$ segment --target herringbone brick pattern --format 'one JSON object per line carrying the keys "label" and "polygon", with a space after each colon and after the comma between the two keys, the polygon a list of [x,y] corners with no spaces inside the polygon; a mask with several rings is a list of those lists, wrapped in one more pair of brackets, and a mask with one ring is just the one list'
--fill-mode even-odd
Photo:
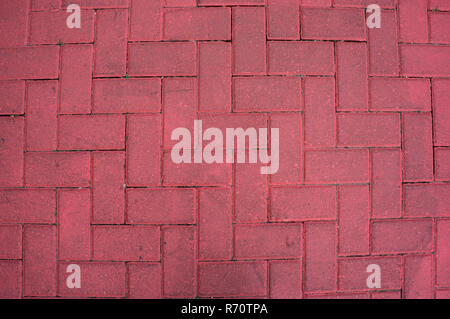
{"label": "herringbone brick pattern", "polygon": [[[449,298],[450,287],[450,0],[13,0],[0,3],[0,298],[71,297],[169,298],[196,297],[335,298]],[[178,127],[193,129],[194,119],[202,119],[204,127],[280,128],[280,169],[275,175],[262,175],[256,164],[174,164],[169,156],[172,148],[171,132]],[[367,28],[365,7],[373,2],[381,6],[381,29]],[[81,29],[68,29],[66,6],[72,3],[81,5]],[[68,289],[66,268],[70,263],[81,266],[81,288]],[[377,263],[381,270],[381,288],[368,289],[366,266]]]}

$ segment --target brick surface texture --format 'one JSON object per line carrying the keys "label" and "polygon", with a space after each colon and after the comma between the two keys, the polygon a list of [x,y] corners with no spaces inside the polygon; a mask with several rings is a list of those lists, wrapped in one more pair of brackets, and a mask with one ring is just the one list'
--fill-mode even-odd
{"label": "brick surface texture", "polygon": [[[81,10],[81,29],[66,27],[68,0],[0,0],[0,298],[346,298],[450,298],[450,0],[78,0]],[[173,163],[170,153],[175,143],[170,137],[174,128],[185,127],[193,132],[194,120],[202,120],[205,128],[279,128],[280,169],[273,175],[260,174],[258,163]],[[376,2],[381,8],[381,28],[367,28],[365,7]],[[368,264],[381,266],[381,287],[369,288],[366,284]],[[81,288],[67,287],[67,266],[77,264],[81,271]]]}

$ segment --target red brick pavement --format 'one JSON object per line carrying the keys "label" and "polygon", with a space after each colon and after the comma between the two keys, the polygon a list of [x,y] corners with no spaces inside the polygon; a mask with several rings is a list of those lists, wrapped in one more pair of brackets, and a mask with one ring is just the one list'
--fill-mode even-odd
{"label": "red brick pavement", "polygon": [[[41,0],[16,0],[0,2],[0,298],[54,297],[189,298],[196,297],[333,298],[450,298],[450,0]],[[202,119],[204,127],[280,128],[280,168],[275,175],[260,175],[259,164],[177,164],[171,161],[171,132],[180,126],[193,130],[193,120]],[[374,2],[381,7],[381,29],[367,28],[365,7]],[[68,29],[66,6],[72,3],[81,5],[81,29]],[[381,270],[381,288],[368,288],[366,268],[375,263]],[[81,288],[69,288],[66,283],[70,263],[81,267]]]}

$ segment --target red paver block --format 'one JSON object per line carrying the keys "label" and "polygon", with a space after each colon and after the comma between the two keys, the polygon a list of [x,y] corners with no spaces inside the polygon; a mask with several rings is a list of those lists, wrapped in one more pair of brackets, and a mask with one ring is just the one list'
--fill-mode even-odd
{"label": "red paver block", "polygon": [[264,8],[248,7],[234,7],[232,10],[232,25],[233,39],[232,43],[233,55],[233,74],[237,75],[262,74],[266,74],[266,21]]}
{"label": "red paver block", "polygon": [[[215,127],[221,130],[225,131],[226,128],[233,128],[240,127],[246,130],[251,127],[256,129],[263,128],[267,128],[267,118],[266,114],[244,113],[240,113],[236,114],[232,113],[219,113],[217,112],[213,114],[209,113],[200,114],[197,119],[202,120],[203,128]],[[246,149],[250,146],[246,145]],[[265,148],[265,145],[261,146]],[[226,143],[223,144],[226,146]]]}
{"label": "red paver block", "polygon": [[[198,0],[199,7],[200,6],[211,6],[216,5],[214,6],[234,5],[249,5],[253,6],[260,5],[264,5],[264,0]],[[190,0],[185,0],[188,1]]]}
{"label": "red paver block", "polygon": [[232,253],[232,240],[233,236],[232,225],[232,193],[230,189],[213,189],[201,189],[199,192],[199,201],[198,244],[199,260],[227,260],[231,259]]}
{"label": "red paver block", "polygon": [[448,243],[450,242],[450,220],[438,220],[436,230],[436,275],[436,284],[441,287],[446,287],[450,286],[450,251],[448,247]]}
{"label": "red paver block", "polygon": [[185,188],[181,189],[175,188],[172,189],[167,188],[163,189],[127,189],[127,223],[134,224],[191,224],[195,222],[195,208],[196,203],[195,190]]}
{"label": "red paver block", "polygon": [[450,161],[448,160],[450,157],[450,148],[435,148],[435,178],[436,180],[445,181],[450,181]]}
{"label": "red paver block", "polygon": [[361,255],[369,253],[369,220],[370,214],[369,191],[369,187],[365,185],[354,185],[350,186],[338,186],[338,198],[339,208],[338,212],[339,236],[339,240],[338,244],[339,250],[339,254],[344,255]]}
{"label": "red paver block", "polygon": [[163,0],[163,3],[164,7],[195,7],[196,5],[196,1],[194,0]]}
{"label": "red paver block", "polygon": [[[360,258],[350,257],[348,258],[341,258],[338,262],[339,267],[338,282],[339,290],[364,290],[369,289],[367,286],[367,278],[374,272],[367,272],[367,266],[374,264],[380,266],[381,282],[381,289],[401,289],[401,285],[402,265],[400,257],[364,257]],[[371,290],[378,288],[370,288]]]}
{"label": "red paver block", "polygon": [[222,42],[199,42],[199,59],[198,82],[198,110],[202,112],[217,112],[222,111],[229,112],[231,108],[231,44]]}
{"label": "red paver block", "polygon": [[176,297],[191,298],[196,295],[196,266],[195,257],[197,249],[195,244],[197,239],[195,227],[187,226],[169,226],[163,228],[162,255],[164,279],[163,284],[163,292],[166,297]]}
{"label": "red paver block", "polygon": [[6,187],[23,186],[24,156],[23,150],[24,146],[24,117],[2,117],[0,120],[0,184],[1,187]]}
{"label": "red paver block", "polygon": [[94,76],[124,76],[126,73],[127,51],[128,21],[128,10],[122,9],[115,9],[113,10],[101,10],[96,12],[96,31],[94,63]]}
{"label": "red paver block", "polygon": [[356,150],[352,150],[310,150],[305,152],[305,182],[326,183],[369,183],[369,155],[368,151],[363,149]]}
{"label": "red paver block", "polygon": [[432,10],[450,11],[450,2],[449,4],[447,0],[430,0],[429,3],[429,9]]}
{"label": "red paver block", "polygon": [[[354,7],[366,7],[369,5],[374,3],[372,0],[334,0],[334,6],[339,7],[343,6]],[[392,9],[396,7],[396,1],[398,0],[377,0],[376,4],[383,8],[388,8]],[[314,0],[309,0],[312,1]]]}
{"label": "red paver block", "polygon": [[281,261],[269,261],[269,297],[272,299],[298,299],[302,297],[302,265],[300,261],[296,260],[285,260]]}
{"label": "red paver block", "polygon": [[17,299],[22,297],[22,261],[4,260],[0,260],[0,298],[5,299]]}
{"label": "red paver block", "polygon": [[91,242],[90,229],[91,207],[91,195],[89,189],[60,189],[58,192],[58,256],[59,260],[89,260],[91,256]]}
{"label": "red paver block", "polygon": [[93,255],[91,259],[101,261],[160,261],[160,226],[92,226],[92,231]]}
{"label": "red paver block", "polygon": [[59,117],[58,129],[59,131],[58,149],[63,150],[86,150],[91,149],[96,150],[125,149],[125,117],[121,115],[65,115]]}
{"label": "red paver block", "polygon": [[371,176],[371,214],[372,218],[399,218],[402,213],[402,155],[400,149],[388,149],[384,150],[380,149],[376,149],[371,152],[372,173]]}
{"label": "red paver block", "polygon": [[24,114],[25,89],[25,81],[0,81],[0,96],[3,98],[0,102],[0,114]]}
{"label": "red paver block", "polygon": [[429,13],[430,33],[430,42],[435,43],[450,44],[450,12],[445,12],[439,13]]}
{"label": "red paver block", "polygon": [[236,222],[265,222],[267,219],[267,196],[268,192],[267,187],[267,175],[261,173],[260,166],[252,163],[235,163],[234,184],[234,206],[234,218]]}
{"label": "red paver block", "polygon": [[267,275],[266,263],[262,261],[260,262],[256,261],[254,262],[251,261],[247,262],[217,262],[199,263],[199,280],[199,296],[203,296],[212,297],[210,296],[238,297],[251,296],[249,297],[266,296],[267,279]]}
{"label": "red paver block", "polygon": [[10,224],[12,225],[0,225],[0,241],[2,244],[0,247],[0,259],[22,259],[22,225]]}
{"label": "red paver block", "polygon": [[162,285],[161,280],[162,276],[160,263],[127,263],[128,281],[128,297],[135,299],[157,299],[161,298],[162,294]]}
{"label": "red paver block", "polygon": [[132,0],[130,6],[130,28],[129,41],[154,41],[161,40],[161,5],[162,5],[161,1],[136,0]]}
{"label": "red paver block", "polygon": [[334,300],[334,299],[338,300],[343,299],[345,300],[350,299],[369,299],[369,293],[353,293],[337,292],[339,293],[311,294],[307,294],[305,295],[305,299],[329,299]]}
{"label": "red paver block", "polygon": [[403,131],[404,168],[404,181],[429,181],[433,179],[433,162],[432,119],[431,114],[427,113],[416,114],[404,114],[402,127]]}
{"label": "red paver block", "polygon": [[450,79],[432,79],[433,97],[433,110],[434,140],[434,146],[450,146],[450,127],[448,124],[450,120],[450,109],[448,106],[450,103]]}
{"label": "red paver block", "polygon": [[[82,8],[93,8],[97,9],[106,8],[128,8],[130,0],[78,0],[78,5]],[[63,8],[65,8],[70,4],[71,4],[73,0],[63,0],[62,3]]]}
{"label": "red paver block", "polygon": [[333,78],[306,78],[303,83],[304,87],[305,103],[304,111],[305,111],[304,119],[305,123],[304,133],[305,142],[305,146],[315,146],[319,147],[334,146],[336,142],[335,131],[336,124],[335,113],[335,82]]}
{"label": "red paver block", "polygon": [[404,297],[407,299],[433,299],[434,295],[433,263],[433,256],[429,255],[425,256],[415,255],[417,256],[405,256],[404,285]]}
{"label": "red paver block", "polygon": [[371,292],[371,299],[401,299],[401,291],[399,290],[397,291],[377,291]]}
{"label": "red paver block", "polygon": [[37,81],[35,82],[28,82],[27,87],[26,123],[26,150],[31,151],[47,151],[56,150],[57,144],[57,123],[58,91],[58,81]]}
{"label": "red paver block", "polygon": [[419,76],[417,77],[433,76],[437,77],[440,76],[444,77],[450,75],[450,46],[422,45],[418,44],[418,45],[411,44],[409,45],[400,45],[401,69],[401,75],[410,76]]}
{"label": "red paver block", "polygon": [[34,12],[30,13],[30,44],[51,44],[74,43],[92,43],[94,40],[94,10],[83,10],[80,12],[81,24],[81,28],[69,28],[66,21],[70,14],[64,10],[62,11],[54,11],[50,12],[46,11]]}
{"label": "red paver block", "polygon": [[279,128],[279,139],[280,143],[279,148],[279,170],[274,174],[270,176],[270,180],[271,184],[297,184],[303,180],[302,172],[303,162],[302,164],[303,134],[303,127],[301,114],[295,113],[272,113],[270,116],[270,128]]}
{"label": "red paver block", "polygon": [[[183,163],[177,164],[172,161],[170,152],[164,152],[163,163],[163,185],[168,186],[229,186],[232,182],[232,164],[222,164],[214,163],[210,164],[204,163],[199,164],[191,163]],[[258,168],[258,175],[259,173],[259,166]]]}
{"label": "red paver block", "polygon": [[299,0],[300,3],[302,7],[310,7],[308,6],[317,7],[331,7],[332,0]]}
{"label": "red paver block", "polygon": [[389,75],[393,76],[398,75],[399,71],[398,41],[396,12],[381,10],[382,23],[381,28],[368,29],[369,59],[369,75],[382,75],[386,76]]}
{"label": "red paver block", "polygon": [[157,185],[161,183],[160,168],[161,126],[161,120],[159,115],[127,115],[127,185],[132,186]]}
{"label": "red paver block", "polygon": [[335,278],[336,256],[336,227],[335,223],[305,223],[305,230],[305,291],[327,291],[335,290],[336,282]]}
{"label": "red paver block", "polygon": [[[268,127],[268,122],[267,115],[263,113],[203,113],[198,115],[198,120],[202,120],[202,128],[204,131],[208,128],[212,128],[212,127],[220,129],[223,133],[224,140],[223,145],[224,153],[227,147],[226,140],[226,129],[231,128],[235,129],[242,128],[244,132],[251,128],[254,128],[258,134],[259,129]],[[256,146],[252,146],[250,142],[246,142],[244,147],[239,147],[238,139],[235,137],[234,145],[237,150],[242,149],[254,149],[257,147],[267,150],[269,141],[266,146],[262,140],[255,141]],[[203,141],[203,147],[209,144],[209,141]],[[248,160],[247,154],[245,154],[247,164]],[[269,130],[267,134],[271,134]]]}
{"label": "red paver block", "polygon": [[448,199],[450,195],[450,185],[446,184],[410,184],[404,185],[404,199],[405,215],[411,217],[439,217],[450,216],[450,203]]}
{"label": "red paver block", "polygon": [[328,42],[296,41],[268,41],[268,73],[272,75],[333,75],[335,71],[334,62],[334,48],[332,43]]}
{"label": "red paver block", "polygon": [[[58,264],[58,280],[59,284],[58,289],[58,295],[65,297],[124,297],[126,289],[125,287],[126,269],[124,263],[112,262],[62,262]],[[68,288],[66,283],[67,279],[73,272],[67,272],[67,267],[72,264],[76,264],[80,267],[81,277],[81,288]]]}
{"label": "red paver block", "polygon": [[300,78],[296,77],[234,77],[234,107],[236,111],[252,112],[277,111],[299,111],[301,107],[301,83]]}
{"label": "red paver block", "polygon": [[35,187],[41,186],[60,187],[88,187],[90,178],[90,156],[89,152],[31,152],[25,154],[25,185]]}
{"label": "red paver block", "polygon": [[340,114],[337,116],[338,138],[338,146],[367,147],[399,147],[401,143],[400,126],[400,114]]}
{"label": "red paver block", "polygon": [[368,91],[367,74],[367,44],[363,43],[345,42],[338,42],[336,46],[337,72],[338,110],[349,110],[353,111],[360,110],[364,111],[367,110]]}
{"label": "red paver block", "polygon": [[163,145],[164,149],[171,149],[177,142],[171,139],[172,132],[177,128],[181,127],[186,128],[193,134],[194,130],[194,121],[197,117],[196,113],[197,105],[197,80],[192,78],[169,78],[163,80],[163,104],[164,126],[164,138]]}
{"label": "red paver block", "polygon": [[428,219],[423,220],[403,220],[373,221],[372,224],[372,251],[375,253],[392,253],[415,252],[422,252],[429,251],[433,248],[432,235],[432,221]]}
{"label": "red paver block", "polygon": [[137,113],[152,112],[159,113],[161,110],[161,83],[160,79],[155,79],[98,79],[94,80],[93,109],[94,113]]}
{"label": "red paver block", "polygon": [[336,188],[333,186],[302,186],[298,187],[271,187],[271,198],[270,221],[283,221],[287,222],[294,221],[298,221],[336,219]]}
{"label": "red paver block", "polygon": [[56,290],[57,283],[56,278],[57,266],[56,262],[57,254],[57,233],[56,226],[48,225],[25,225],[24,232],[24,253],[23,260],[24,271],[23,275],[24,285],[24,296],[56,296]]}
{"label": "red paver block", "polygon": [[92,80],[93,50],[93,45],[65,45],[62,47],[61,58],[60,91],[60,100],[59,113],[66,114],[72,114],[91,113]]}
{"label": "red paver block", "polygon": [[299,6],[299,0],[269,0],[267,3],[267,35],[268,39],[285,39],[298,40],[300,35]]}
{"label": "red paver block", "polygon": [[196,75],[196,47],[195,43],[189,42],[159,42],[157,43],[133,43],[129,44],[128,55],[128,73],[133,76],[169,76]]}
{"label": "red paver block", "polygon": [[93,203],[92,208],[92,222],[100,224],[122,224],[124,220],[125,198],[125,174],[124,170],[125,164],[125,156],[124,152],[93,152],[92,175],[92,199]]}
{"label": "red paver block", "polygon": [[61,1],[59,0],[31,0],[31,9],[34,10],[50,10],[48,11],[59,9]]}
{"label": "red paver block", "polygon": [[430,83],[428,79],[417,79],[395,78],[372,78],[369,80],[370,96],[370,109],[376,111],[430,111],[431,101]]}
{"label": "red paver block", "polygon": [[178,8],[174,9],[167,9],[163,10],[164,32],[163,38],[169,40],[231,40],[231,9],[223,7],[213,8],[198,8],[190,8],[182,9]]}
{"label": "red paver block", "polygon": [[28,0],[18,0],[16,1],[3,1],[0,5],[0,30],[2,30],[0,37],[0,47],[10,47],[25,45],[27,40],[28,15],[30,6]]}
{"label": "red paver block", "polygon": [[428,33],[427,0],[398,0],[399,10],[399,41],[404,42],[424,43],[428,42]]}
{"label": "red paver block", "polygon": [[2,72],[0,75],[0,80],[21,79],[55,79],[58,77],[59,59],[59,46],[36,46],[33,47],[4,48],[0,49],[0,68]]}
{"label": "red paver block", "polygon": [[266,259],[289,258],[300,258],[302,251],[302,224],[291,224],[287,225],[279,224],[258,224],[256,225],[235,225],[234,230],[234,257],[237,259]]}
{"label": "red paver block", "polygon": [[54,223],[55,219],[56,205],[56,196],[54,190],[44,189],[0,189],[0,222],[23,223]]}
{"label": "red paver block", "polygon": [[308,8],[303,8],[301,18],[301,35],[302,39],[335,40],[344,40],[363,41],[366,39],[364,10],[350,8],[336,9]]}

